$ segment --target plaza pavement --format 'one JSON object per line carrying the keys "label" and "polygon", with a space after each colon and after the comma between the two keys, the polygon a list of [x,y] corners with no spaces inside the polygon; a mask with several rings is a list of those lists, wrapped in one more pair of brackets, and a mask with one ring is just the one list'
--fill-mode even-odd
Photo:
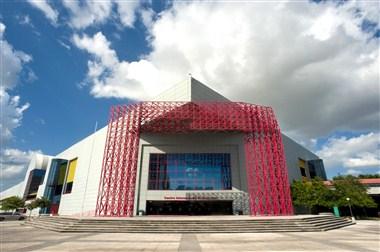
{"label": "plaza pavement", "polygon": [[362,220],[353,225],[340,229],[323,232],[311,232],[299,233],[295,232],[281,233],[203,234],[142,234],[120,233],[58,233],[22,225],[22,222],[0,222],[0,252],[15,251],[19,252],[26,251],[93,251],[104,251],[108,252],[115,251],[131,252],[136,251],[213,251],[300,251],[347,251],[380,252],[380,221],[366,221]]}

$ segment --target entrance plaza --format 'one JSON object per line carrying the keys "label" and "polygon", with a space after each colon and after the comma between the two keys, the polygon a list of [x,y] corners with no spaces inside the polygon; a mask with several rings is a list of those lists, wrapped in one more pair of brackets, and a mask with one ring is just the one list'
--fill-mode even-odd
{"label": "entrance plaza", "polygon": [[292,232],[276,233],[212,234],[163,234],[109,233],[60,233],[44,230],[22,225],[22,222],[0,222],[1,242],[0,251],[5,252],[15,251],[19,252],[26,251],[120,251],[213,251],[321,251],[347,251],[374,252],[380,250],[380,242],[379,237],[380,221],[374,221],[358,220],[357,224],[342,228],[325,232]]}

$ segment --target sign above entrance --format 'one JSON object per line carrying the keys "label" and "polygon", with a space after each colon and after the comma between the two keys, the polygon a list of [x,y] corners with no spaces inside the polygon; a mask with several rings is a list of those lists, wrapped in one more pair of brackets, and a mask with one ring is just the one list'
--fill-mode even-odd
{"label": "sign above entrance", "polygon": [[164,196],[164,199],[167,200],[217,200],[219,199],[215,196]]}

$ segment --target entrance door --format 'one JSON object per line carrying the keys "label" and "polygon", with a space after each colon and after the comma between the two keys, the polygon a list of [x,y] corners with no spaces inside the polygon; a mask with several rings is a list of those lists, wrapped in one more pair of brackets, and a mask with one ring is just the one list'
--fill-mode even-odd
{"label": "entrance door", "polygon": [[147,215],[232,215],[232,201],[147,201]]}

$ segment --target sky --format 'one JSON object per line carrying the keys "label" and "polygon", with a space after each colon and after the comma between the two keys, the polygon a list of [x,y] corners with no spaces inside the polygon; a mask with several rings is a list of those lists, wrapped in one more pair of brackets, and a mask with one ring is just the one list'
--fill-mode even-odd
{"label": "sky", "polygon": [[0,2],[0,100],[1,106],[0,190],[5,189],[23,180],[28,162],[35,153],[56,154],[93,132],[96,122],[101,128],[107,124],[109,109],[112,105],[150,99],[167,88],[187,78],[188,73],[218,92],[232,100],[272,106],[279,120],[282,131],[323,158],[328,178],[341,174],[380,173],[380,90],[379,71],[380,9],[378,1],[139,1],[112,0],[108,1],[34,0],[15,1],[5,0]]}

